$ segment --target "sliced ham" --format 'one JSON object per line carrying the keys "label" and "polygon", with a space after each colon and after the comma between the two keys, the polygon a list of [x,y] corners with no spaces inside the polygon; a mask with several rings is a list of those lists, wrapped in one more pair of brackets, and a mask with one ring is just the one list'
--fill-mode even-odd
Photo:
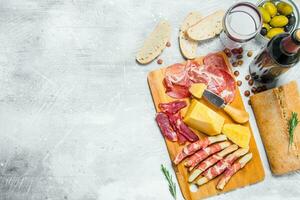
{"label": "sliced ham", "polygon": [[171,101],[173,102],[165,103],[160,103],[158,106],[162,112],[166,113],[167,114],[174,114],[178,112],[183,108],[187,106],[187,103],[184,101]]}
{"label": "sliced ham", "polygon": [[222,190],[223,190],[225,186],[229,181],[233,175],[245,166],[252,158],[252,153],[249,153],[244,156],[239,160],[229,167],[228,167],[224,173],[222,178],[219,181],[217,185],[217,189]]}
{"label": "sliced ham", "polygon": [[220,143],[214,144],[200,150],[187,159],[186,163],[185,161],[185,166],[188,167],[189,167],[189,171],[192,171],[193,168],[198,165],[198,164],[209,156],[229,146],[230,144],[230,142],[225,141]]}
{"label": "sliced ham", "polygon": [[223,157],[229,154],[238,149],[238,146],[234,144],[231,145],[220,152],[211,156],[205,160],[201,162],[191,174],[189,177],[189,182],[191,182],[193,181],[207,169],[212,166],[220,160],[224,158]]}
{"label": "sliced ham", "polygon": [[164,83],[166,90],[166,94],[172,97],[177,99],[189,97],[191,95],[188,90],[192,83],[203,83],[207,85],[207,89],[211,91],[224,98],[225,102],[228,103],[232,102],[234,98],[236,86],[235,81],[228,68],[223,57],[219,54],[208,54],[204,59],[204,65],[200,65],[197,61],[187,61],[186,65],[180,64],[175,64],[167,68],[165,74]]}
{"label": "sliced ham", "polygon": [[223,173],[228,167],[232,165],[233,161],[234,162],[240,157],[244,155],[248,152],[248,149],[239,149],[233,153],[229,155],[225,158],[219,161],[218,162],[217,164],[211,167],[203,173],[203,176],[205,176],[201,178],[197,181],[197,185],[199,185],[199,186],[204,184],[210,180],[214,179],[217,176]]}
{"label": "sliced ham", "polygon": [[175,142],[173,141],[177,141],[177,135],[175,131],[173,130],[168,117],[165,113],[161,112],[158,112],[156,115],[156,120],[159,127],[161,131],[164,136],[165,137],[169,140]]}
{"label": "sliced ham", "polygon": [[178,164],[184,159],[189,156],[193,154],[199,150],[208,146],[211,144],[227,140],[225,135],[219,135],[217,136],[207,137],[203,139],[193,143],[189,144],[182,149],[181,152],[178,153],[173,162],[177,165]]}

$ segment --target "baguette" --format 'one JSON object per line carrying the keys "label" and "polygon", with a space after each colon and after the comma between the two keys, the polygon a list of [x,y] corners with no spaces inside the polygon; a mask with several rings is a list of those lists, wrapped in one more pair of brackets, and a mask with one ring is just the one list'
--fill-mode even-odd
{"label": "baguette", "polygon": [[155,28],[153,32],[148,36],[139,52],[137,53],[136,60],[141,64],[147,64],[154,60],[154,59],[160,55],[165,48],[166,47],[166,43],[170,40],[171,34],[171,26],[169,22],[164,20],[162,20]]}
{"label": "baguette", "polygon": [[219,10],[204,18],[194,25],[189,28],[188,29],[187,31],[188,37],[192,39],[197,41],[206,40],[214,37],[219,34],[222,30],[222,20],[224,16],[225,12],[223,10]]}
{"label": "baguette", "polygon": [[199,13],[195,11],[188,14],[186,18],[184,20],[180,28],[179,33],[179,44],[181,52],[183,56],[184,57],[188,59],[194,59],[196,56],[196,52],[198,44],[198,42],[189,38],[186,33],[189,27],[197,23],[198,22],[202,19],[202,15]]}

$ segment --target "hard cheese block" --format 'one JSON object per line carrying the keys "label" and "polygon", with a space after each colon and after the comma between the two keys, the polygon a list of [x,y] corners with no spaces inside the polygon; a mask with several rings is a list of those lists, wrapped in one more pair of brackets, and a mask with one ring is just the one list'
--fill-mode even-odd
{"label": "hard cheese block", "polygon": [[251,136],[250,130],[248,127],[237,124],[226,124],[223,126],[222,133],[224,134],[233,142],[239,146],[243,148],[249,148],[249,144]]}
{"label": "hard cheese block", "polygon": [[268,158],[271,169],[274,174],[279,175],[300,169],[300,125],[297,126],[294,133],[294,146],[297,148],[290,148],[289,142],[288,123],[292,112],[296,112],[300,117],[300,96],[298,90],[297,83],[293,81],[287,84],[252,96],[251,99],[251,104],[253,109],[260,133]]}
{"label": "hard cheese block", "polygon": [[191,127],[209,135],[215,135],[220,134],[225,120],[223,117],[208,107],[195,99],[193,99],[184,118],[184,122]]}

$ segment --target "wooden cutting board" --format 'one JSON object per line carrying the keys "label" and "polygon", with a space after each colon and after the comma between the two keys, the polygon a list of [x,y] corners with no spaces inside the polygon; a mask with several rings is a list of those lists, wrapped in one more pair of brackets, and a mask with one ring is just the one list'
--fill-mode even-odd
{"label": "wooden cutting board", "polygon": [[[182,161],[178,166],[174,166],[178,182],[180,186],[182,194],[186,200],[197,200],[222,193],[252,184],[259,182],[263,180],[265,176],[261,160],[251,128],[249,123],[244,124],[249,127],[251,131],[250,149],[249,152],[253,153],[253,157],[251,161],[246,165],[244,169],[236,173],[225,187],[223,191],[219,191],[215,187],[220,177],[218,177],[211,181],[198,188],[198,192],[191,192],[189,188],[188,178],[189,174],[187,170],[184,166]],[[165,67],[157,70],[153,71],[148,74],[148,82],[156,110],[159,111],[158,104],[162,102],[169,102],[175,100],[165,94],[165,89],[163,85],[163,80],[165,72]],[[173,160],[177,154],[183,147],[178,144],[178,143],[165,140],[169,154],[171,160]],[[215,111],[222,115],[225,119],[225,123],[229,123],[233,122],[231,118],[222,110],[214,107],[204,100],[199,100],[208,106]],[[245,110],[241,96],[240,91],[237,89],[236,95],[234,100],[231,105],[237,108]],[[220,53],[224,58],[228,67],[230,64],[225,54],[224,53]],[[201,139],[207,135],[194,131],[197,132]],[[203,57],[195,59],[202,64]],[[183,117],[187,109],[187,107],[181,111]],[[189,104],[190,98],[185,99]]]}

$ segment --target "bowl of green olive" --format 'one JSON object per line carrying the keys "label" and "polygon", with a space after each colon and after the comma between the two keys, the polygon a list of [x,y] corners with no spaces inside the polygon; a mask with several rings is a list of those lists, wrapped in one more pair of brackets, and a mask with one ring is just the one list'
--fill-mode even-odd
{"label": "bowl of green olive", "polygon": [[260,1],[257,5],[262,17],[263,21],[262,29],[261,30],[259,35],[258,33],[257,39],[262,42],[266,43],[275,36],[282,33],[287,32],[292,33],[299,25],[299,11],[296,4],[291,0],[263,0],[265,1]]}

